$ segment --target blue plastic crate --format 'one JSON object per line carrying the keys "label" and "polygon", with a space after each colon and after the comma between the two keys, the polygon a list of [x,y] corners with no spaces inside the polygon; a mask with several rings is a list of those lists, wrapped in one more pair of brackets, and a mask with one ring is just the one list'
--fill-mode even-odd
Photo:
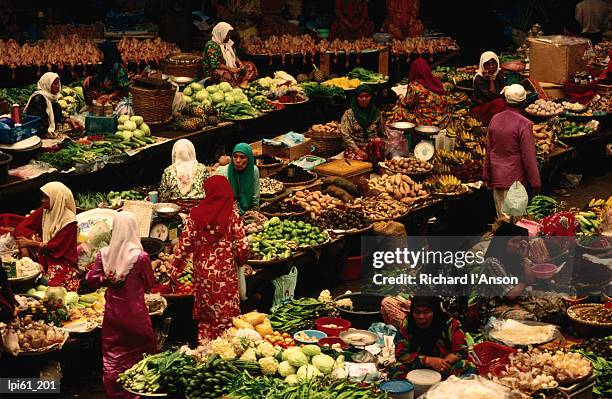
{"label": "blue plastic crate", "polygon": [[40,117],[31,115],[23,114],[22,117],[23,124],[9,129],[0,129],[0,143],[5,144],[13,144],[17,142],[28,138],[38,133],[38,129],[40,121]]}
{"label": "blue plastic crate", "polygon": [[87,114],[85,121],[85,129],[87,135],[112,134],[116,133],[117,123],[117,116],[106,117],[108,116],[95,116],[91,114]]}

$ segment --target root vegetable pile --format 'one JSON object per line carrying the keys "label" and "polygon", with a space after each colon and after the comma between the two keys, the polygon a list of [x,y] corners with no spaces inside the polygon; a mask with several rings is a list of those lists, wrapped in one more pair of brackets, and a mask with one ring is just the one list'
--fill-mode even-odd
{"label": "root vegetable pile", "polygon": [[319,191],[314,191],[305,190],[296,192],[290,200],[291,201],[300,205],[307,211],[312,219],[316,219],[322,215],[324,211],[333,209],[342,206],[343,204],[342,200],[333,197],[327,194],[324,194]]}
{"label": "root vegetable pile", "polygon": [[392,171],[396,173],[407,174],[416,174],[428,172],[433,169],[433,165],[425,161],[420,160],[416,158],[396,158],[386,162],[386,166]]}
{"label": "root vegetable pile", "polygon": [[361,209],[352,209],[350,208],[344,211],[333,209],[324,213],[317,222],[318,226],[324,229],[333,230],[360,230],[369,226],[372,223]]}
{"label": "root vegetable pile", "polygon": [[374,194],[378,193],[380,199],[394,199],[405,204],[411,204],[416,200],[424,197],[428,195],[421,184],[417,183],[408,176],[397,173],[393,175],[385,174],[370,180],[369,185],[370,193]]}
{"label": "root vegetable pile", "polygon": [[408,212],[408,208],[406,204],[389,198],[384,198],[380,197],[371,197],[363,199],[357,199],[355,204],[361,206],[366,217],[372,221],[378,221],[392,219],[403,215]]}

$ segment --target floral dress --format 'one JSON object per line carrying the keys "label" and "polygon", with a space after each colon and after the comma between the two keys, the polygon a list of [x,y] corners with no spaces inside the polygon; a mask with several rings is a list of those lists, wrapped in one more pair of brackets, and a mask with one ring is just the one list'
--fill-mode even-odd
{"label": "floral dress", "polygon": [[193,279],[194,297],[193,318],[198,321],[198,339],[202,341],[216,338],[231,326],[231,320],[240,314],[240,304],[237,271],[237,262],[246,260],[248,253],[248,242],[244,232],[242,220],[234,207],[230,221],[230,229],[219,241],[211,242],[199,231],[192,219],[188,218],[181,236],[175,253],[178,270],[182,269],[188,256],[193,253]]}
{"label": "floral dress", "polygon": [[218,82],[226,81],[234,85],[239,85],[244,80],[252,81],[257,78],[258,72],[256,66],[251,62],[247,61],[243,62],[236,59],[237,66],[240,67],[240,71],[236,73],[233,73],[225,69],[219,68],[225,63],[220,45],[211,40],[206,43],[203,52],[203,65],[204,78],[209,77]]}
{"label": "floral dress", "polygon": [[450,118],[450,114],[448,105],[444,96],[438,94],[428,89],[418,82],[415,81],[408,83],[406,95],[396,106],[395,114],[402,120],[413,122],[418,126],[429,125],[436,126],[441,128],[445,127]]}
{"label": "floral dress", "polygon": [[179,189],[178,182],[178,177],[176,172],[176,168],[172,165],[166,168],[162,176],[159,188],[160,201],[165,202],[177,200],[199,200],[205,197],[203,186],[203,182],[208,178],[208,174],[206,166],[202,164],[198,164],[197,170],[193,178],[193,183],[189,192],[185,194],[182,194]]}
{"label": "floral dress", "polygon": [[371,138],[378,137],[381,130],[381,118],[380,116],[365,130],[361,127],[356,118],[352,109],[348,109],[341,119],[340,131],[342,134],[344,143],[346,149],[355,149],[359,148],[364,149],[368,144]]}

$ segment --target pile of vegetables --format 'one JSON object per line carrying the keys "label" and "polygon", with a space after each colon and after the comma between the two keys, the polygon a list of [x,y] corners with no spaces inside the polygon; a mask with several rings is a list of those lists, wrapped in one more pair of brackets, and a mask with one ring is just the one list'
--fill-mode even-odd
{"label": "pile of vegetables", "polygon": [[362,209],[367,218],[372,221],[383,221],[399,217],[407,213],[409,208],[406,204],[396,200],[388,198],[383,198],[379,197],[370,197],[356,200],[354,204],[361,206]]}
{"label": "pile of vegetables", "polygon": [[264,229],[264,225],[268,218],[264,215],[257,211],[251,211],[246,212],[243,216],[244,224],[244,230],[247,235],[259,232]]}
{"label": "pile of vegetables", "polygon": [[371,221],[369,220],[361,209],[355,209],[349,208],[348,210],[342,211],[334,209],[324,212],[318,220],[316,224],[323,229],[334,230],[343,230],[347,231],[363,229],[371,225]]}
{"label": "pile of vegetables", "polygon": [[578,124],[575,122],[571,122],[567,121],[562,124],[562,130],[558,136],[559,138],[576,137],[592,134],[596,132],[599,126],[599,122],[594,120],[584,124]]}
{"label": "pile of vegetables", "polygon": [[300,183],[307,182],[313,179],[316,176],[304,169],[295,165],[291,165],[291,167],[294,171],[294,173],[291,177],[288,171],[289,167],[284,168],[272,176],[272,178],[278,181],[285,183]]}
{"label": "pile of vegetables", "polygon": [[31,316],[25,316],[20,322],[15,331],[17,334],[20,352],[29,352],[34,351],[64,342],[67,333],[56,328],[55,326],[47,324],[42,320],[36,321],[35,322]]}
{"label": "pile of vegetables", "polygon": [[550,197],[543,195],[535,195],[531,200],[528,205],[526,209],[527,215],[531,216],[539,220],[556,212],[558,205],[557,201]]}
{"label": "pile of vegetables", "polygon": [[66,117],[78,113],[83,106],[85,105],[85,101],[83,93],[83,88],[79,86],[72,87],[66,86],[62,88],[61,93],[58,100],[58,103],[62,109],[63,116]]}
{"label": "pile of vegetables", "polygon": [[320,97],[327,98],[333,101],[338,101],[346,99],[346,95],[344,90],[340,87],[327,85],[322,85],[316,82],[305,82],[300,84],[300,86],[307,97]]}
{"label": "pile of vegetables", "polygon": [[105,206],[109,205],[111,201],[106,193],[100,192],[86,192],[84,193],[77,193],[75,197],[76,207],[84,209],[93,209],[97,208],[101,206]]}
{"label": "pile of vegetables", "polygon": [[540,117],[550,117],[557,116],[563,114],[564,110],[563,105],[552,101],[542,100],[544,99],[538,99],[534,103],[527,106],[525,110],[528,114]]}
{"label": "pile of vegetables", "polygon": [[372,195],[377,196],[381,199],[394,199],[406,204],[410,204],[420,198],[426,197],[428,195],[421,184],[416,182],[408,176],[398,173],[389,175],[387,173],[369,180],[369,188]]}
{"label": "pile of vegetables", "polygon": [[295,204],[285,199],[279,199],[272,201],[265,204],[259,210],[265,214],[275,214],[279,216],[285,215],[289,216],[293,214],[301,214],[306,211],[301,205]]}
{"label": "pile of vegetables", "polygon": [[30,96],[37,90],[37,84],[32,84],[27,86],[14,88],[0,88],[0,100],[5,101],[10,105],[14,104],[18,104],[24,108],[28,101]]}
{"label": "pile of vegetables", "polygon": [[142,116],[135,116],[121,115],[118,119],[117,131],[115,135],[121,138],[123,144],[131,148],[137,148],[146,146],[146,145],[155,143],[154,139],[150,137],[151,133],[149,126],[145,123]]}
{"label": "pile of vegetables", "polygon": [[313,328],[314,322],[317,318],[327,316],[332,310],[328,305],[313,298],[302,298],[300,299],[295,299],[289,302],[283,304],[275,308],[270,316],[271,325],[274,330],[287,332],[292,334],[298,331]]}
{"label": "pile of vegetables", "polygon": [[362,82],[369,83],[382,83],[387,81],[388,77],[370,70],[365,69],[361,67],[356,67],[346,74],[350,79],[357,79]]}
{"label": "pile of vegetables", "polygon": [[248,98],[241,88],[232,88],[231,84],[227,82],[222,82],[217,85],[212,85],[205,87],[199,83],[192,83],[183,90],[183,97],[187,104],[205,107],[213,106],[217,108],[224,108],[227,106],[238,103],[250,104]]}
{"label": "pile of vegetables", "polygon": [[334,197],[328,194],[324,194],[320,191],[301,190],[295,193],[293,197],[289,200],[304,208],[308,212],[311,219],[317,219],[327,210],[335,209],[342,206],[343,204],[342,200]]}
{"label": "pile of vegetables", "polygon": [[73,167],[77,164],[85,164],[94,162],[104,156],[116,155],[122,153],[125,147],[121,144],[121,140],[114,140],[110,137],[108,140],[100,141],[95,141],[88,145],[83,145],[67,140],[61,143],[59,151],[53,152],[45,152],[39,157],[39,161],[47,163],[59,170],[67,170]]}
{"label": "pile of vegetables", "polygon": [[579,353],[591,362],[596,382],[593,392],[596,397],[607,398],[612,396],[612,337],[602,338],[603,339],[591,338],[578,345],[573,346],[571,350]]}
{"label": "pile of vegetables", "polygon": [[327,80],[322,83],[322,86],[334,86],[340,88],[344,90],[352,90],[358,87],[362,82],[358,79],[350,79],[346,77],[341,77],[337,78],[334,78]]}

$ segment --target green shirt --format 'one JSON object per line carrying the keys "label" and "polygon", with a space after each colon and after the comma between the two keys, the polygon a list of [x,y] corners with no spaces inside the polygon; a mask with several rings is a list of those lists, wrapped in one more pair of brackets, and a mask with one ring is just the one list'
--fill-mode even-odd
{"label": "green shirt", "polygon": [[[255,182],[254,186],[253,203],[253,209],[258,209],[260,201],[260,181],[259,172],[257,166],[253,166],[254,168],[254,178]],[[217,168],[216,173],[217,175],[221,175],[228,178],[228,172],[230,164],[222,166]]]}

